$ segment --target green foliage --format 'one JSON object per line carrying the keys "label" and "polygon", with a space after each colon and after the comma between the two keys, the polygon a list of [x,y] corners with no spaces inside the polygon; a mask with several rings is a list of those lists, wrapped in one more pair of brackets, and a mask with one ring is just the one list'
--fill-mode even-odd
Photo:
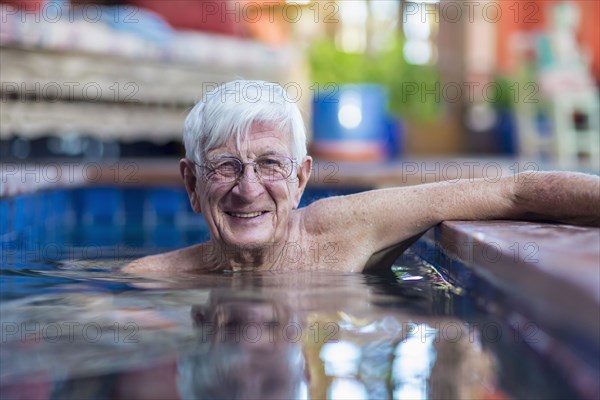
{"label": "green foliage", "polygon": [[418,66],[405,63],[402,51],[402,42],[401,38],[395,38],[387,50],[373,56],[364,54],[348,53],[338,50],[333,42],[328,39],[315,41],[309,51],[309,59],[311,70],[311,80],[322,87],[333,82],[337,84],[368,83],[382,84],[388,91],[390,113],[406,119],[422,120],[430,120],[435,118],[439,115],[441,103],[439,94],[430,93],[435,90],[439,91],[439,75],[436,68],[429,66]]}
{"label": "green foliage", "polygon": [[505,110],[511,110],[519,99],[515,99],[515,94],[514,90],[516,82],[506,77],[498,76],[494,81],[488,94],[489,98],[495,100],[491,103],[496,109]]}

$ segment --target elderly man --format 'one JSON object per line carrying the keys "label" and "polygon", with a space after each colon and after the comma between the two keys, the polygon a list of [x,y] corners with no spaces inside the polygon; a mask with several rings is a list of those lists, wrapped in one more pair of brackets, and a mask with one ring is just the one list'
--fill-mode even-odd
{"label": "elderly man", "polygon": [[311,173],[312,160],[306,150],[306,135],[301,115],[295,103],[289,100],[280,85],[257,81],[235,81],[223,85],[209,93],[190,112],[185,122],[184,135],[186,157],[180,161],[180,171],[193,211],[203,215],[210,230],[210,241],[167,253],[145,257],[124,268],[129,272],[162,271],[190,271],[207,272],[253,270],[312,270],[361,271],[372,261],[387,253],[404,249],[426,230],[444,220],[541,219],[588,225],[600,225],[600,178],[590,175],[557,172],[518,174],[492,183],[482,179],[375,190],[347,196],[325,198],[300,209],[298,205]]}

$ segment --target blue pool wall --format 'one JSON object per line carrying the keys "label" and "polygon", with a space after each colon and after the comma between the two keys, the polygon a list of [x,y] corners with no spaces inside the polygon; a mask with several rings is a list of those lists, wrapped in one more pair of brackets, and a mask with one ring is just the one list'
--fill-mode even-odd
{"label": "blue pool wall", "polygon": [[[170,248],[208,240],[208,232],[203,216],[193,213],[185,189],[177,187],[128,187],[98,186],[91,187],[47,190],[0,199],[0,242],[4,253],[35,252],[34,246],[55,244],[59,247],[104,246],[153,247]],[[308,189],[302,198],[301,207],[321,198],[357,192],[353,189]]]}

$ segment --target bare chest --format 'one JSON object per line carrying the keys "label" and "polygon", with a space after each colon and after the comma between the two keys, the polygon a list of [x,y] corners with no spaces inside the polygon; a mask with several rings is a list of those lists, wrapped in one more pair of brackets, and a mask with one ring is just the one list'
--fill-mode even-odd
{"label": "bare chest", "polygon": [[312,238],[298,242],[287,242],[281,251],[278,260],[276,268],[299,270],[324,270],[354,272],[362,271],[370,256],[371,255],[367,249],[361,248],[360,243],[343,243],[338,241],[328,240],[319,240]]}

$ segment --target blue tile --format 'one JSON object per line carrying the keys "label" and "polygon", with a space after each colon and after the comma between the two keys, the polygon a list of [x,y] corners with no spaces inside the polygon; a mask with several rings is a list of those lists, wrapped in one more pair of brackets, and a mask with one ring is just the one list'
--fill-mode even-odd
{"label": "blue tile", "polygon": [[7,234],[12,231],[12,219],[10,213],[10,208],[12,201],[11,199],[4,199],[0,201],[0,236]]}
{"label": "blue tile", "polygon": [[13,198],[14,203],[13,214],[13,227],[15,232],[23,232],[32,222],[34,220],[33,215],[33,203],[31,195],[25,195],[23,196],[17,196]]}
{"label": "blue tile", "polygon": [[122,192],[117,188],[107,187],[86,188],[82,194],[81,204],[82,208],[82,218],[81,222],[85,224],[110,224],[115,222],[115,216],[122,212]]}
{"label": "blue tile", "polygon": [[169,216],[178,214],[182,210],[184,197],[182,189],[168,188],[157,188],[149,190],[148,197],[150,206],[157,216]]}
{"label": "blue tile", "polygon": [[142,188],[126,189],[123,194],[123,203],[125,215],[125,218],[127,225],[143,225],[146,194],[147,190]]}

